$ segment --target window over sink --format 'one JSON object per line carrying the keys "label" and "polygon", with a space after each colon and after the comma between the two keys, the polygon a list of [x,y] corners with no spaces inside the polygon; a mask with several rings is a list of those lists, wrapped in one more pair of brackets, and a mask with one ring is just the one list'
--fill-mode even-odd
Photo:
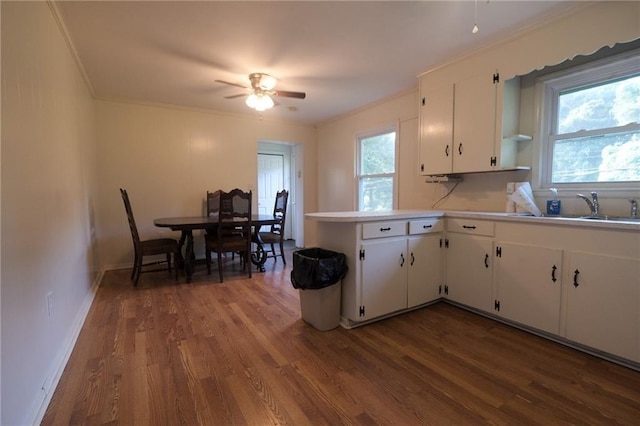
{"label": "window over sink", "polygon": [[635,186],[640,182],[640,51],[636,50],[545,76],[539,79],[541,91],[541,133],[542,137],[541,178],[542,187],[579,188],[585,185],[592,189],[605,188],[623,188]]}

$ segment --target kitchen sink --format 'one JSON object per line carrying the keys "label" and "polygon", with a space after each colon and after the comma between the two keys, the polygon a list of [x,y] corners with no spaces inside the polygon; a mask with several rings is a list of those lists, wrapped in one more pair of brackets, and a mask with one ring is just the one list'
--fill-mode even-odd
{"label": "kitchen sink", "polygon": [[640,218],[619,217],[615,216],[608,216],[604,215],[606,216],[581,216],[577,218],[584,219],[593,220],[608,221],[625,222],[640,223]]}

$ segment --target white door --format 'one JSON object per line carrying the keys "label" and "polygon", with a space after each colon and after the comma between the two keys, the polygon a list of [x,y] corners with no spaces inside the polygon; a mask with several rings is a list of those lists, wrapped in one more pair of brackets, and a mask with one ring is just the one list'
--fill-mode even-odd
{"label": "white door", "polygon": [[263,214],[271,214],[274,208],[276,193],[284,188],[284,156],[280,154],[258,154],[258,213]]}

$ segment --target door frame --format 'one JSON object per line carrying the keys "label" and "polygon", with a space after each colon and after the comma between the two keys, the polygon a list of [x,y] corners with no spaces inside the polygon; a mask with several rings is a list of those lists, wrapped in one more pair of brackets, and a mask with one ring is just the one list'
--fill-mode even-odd
{"label": "door frame", "polygon": [[[284,161],[284,169],[290,171],[284,175],[284,189],[289,191],[287,214],[287,221],[285,238],[290,231],[290,238],[294,239],[296,247],[302,247],[304,240],[304,222],[303,217],[304,213],[303,208],[304,204],[303,199],[303,178],[304,174],[302,170],[303,162],[303,145],[288,142],[270,141],[258,141],[256,161],[259,154],[283,155]],[[256,182],[258,188],[261,186]]]}

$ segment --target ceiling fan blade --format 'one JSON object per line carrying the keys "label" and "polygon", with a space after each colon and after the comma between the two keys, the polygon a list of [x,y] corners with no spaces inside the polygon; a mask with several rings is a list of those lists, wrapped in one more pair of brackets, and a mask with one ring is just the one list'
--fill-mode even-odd
{"label": "ceiling fan blade", "polygon": [[225,81],[221,80],[214,80],[217,82],[225,84],[242,88],[246,88],[245,89],[248,87],[239,84]]}
{"label": "ceiling fan blade", "polygon": [[282,97],[287,97],[301,99],[305,99],[306,97],[306,93],[302,92],[283,91],[279,90],[274,92],[276,95]]}
{"label": "ceiling fan blade", "polygon": [[223,98],[228,99],[233,99],[241,97],[244,97],[248,95],[246,94],[238,94],[236,95],[226,96]]}

